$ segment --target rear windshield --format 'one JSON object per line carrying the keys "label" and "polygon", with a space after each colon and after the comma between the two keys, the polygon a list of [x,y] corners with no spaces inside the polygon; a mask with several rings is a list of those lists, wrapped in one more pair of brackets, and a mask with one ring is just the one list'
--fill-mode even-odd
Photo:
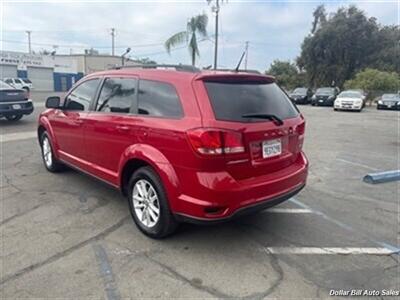
{"label": "rear windshield", "polygon": [[262,113],[275,115],[281,119],[286,119],[295,117],[299,114],[296,109],[283,91],[274,83],[254,83],[250,82],[246,83],[222,82],[205,82],[206,87],[216,119],[228,121],[249,122],[258,122],[267,120],[243,118],[242,116],[246,114],[260,114]]}

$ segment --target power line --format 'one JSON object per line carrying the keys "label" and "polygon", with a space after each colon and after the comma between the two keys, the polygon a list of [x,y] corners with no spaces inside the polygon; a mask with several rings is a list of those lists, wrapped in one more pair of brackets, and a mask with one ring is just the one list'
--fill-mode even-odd
{"label": "power line", "polygon": [[[79,44],[81,45],[65,44],[56,44],[61,48],[80,48],[85,49],[89,47],[98,48],[96,49],[108,48],[112,48],[109,46],[103,46],[105,45],[98,46],[94,46]],[[141,44],[133,45],[126,45],[116,46],[113,48],[118,49],[125,49],[128,47],[135,47],[137,48],[142,47],[146,47],[161,46],[165,44],[160,42],[158,43]],[[19,41],[11,40],[0,40],[2,42],[6,43],[23,44],[27,44],[28,42]],[[31,45],[42,46],[52,46],[55,44],[43,43],[31,43]]]}

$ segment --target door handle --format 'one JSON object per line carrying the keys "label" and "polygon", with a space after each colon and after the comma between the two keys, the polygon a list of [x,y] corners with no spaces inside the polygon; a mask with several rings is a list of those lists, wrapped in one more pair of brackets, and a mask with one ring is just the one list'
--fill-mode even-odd
{"label": "door handle", "polygon": [[120,131],[125,131],[125,132],[129,130],[131,128],[128,126],[123,125],[120,125],[116,126],[116,129]]}

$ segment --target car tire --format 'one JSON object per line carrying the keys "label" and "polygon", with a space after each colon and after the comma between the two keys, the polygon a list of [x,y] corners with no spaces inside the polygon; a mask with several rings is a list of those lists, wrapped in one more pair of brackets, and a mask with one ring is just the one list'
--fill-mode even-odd
{"label": "car tire", "polygon": [[167,196],[161,180],[156,172],[150,167],[142,167],[133,173],[128,184],[128,199],[131,215],[138,229],[148,236],[156,239],[165,237],[173,233],[176,229],[178,224],[171,212]]}
{"label": "car tire", "polygon": [[65,167],[62,163],[58,161],[54,155],[54,153],[48,133],[44,131],[41,136],[40,141],[41,151],[43,162],[47,170],[54,173],[62,171]]}
{"label": "car tire", "polygon": [[22,87],[23,91],[24,89],[28,94],[30,91],[29,87]]}
{"label": "car tire", "polygon": [[13,122],[19,121],[23,116],[24,115],[18,114],[14,115],[6,115],[5,117],[8,121]]}

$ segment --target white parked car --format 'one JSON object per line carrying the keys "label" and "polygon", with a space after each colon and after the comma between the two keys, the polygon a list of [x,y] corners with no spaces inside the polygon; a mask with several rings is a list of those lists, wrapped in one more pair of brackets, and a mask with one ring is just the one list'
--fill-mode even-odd
{"label": "white parked car", "polygon": [[17,89],[24,89],[29,92],[33,87],[32,83],[29,79],[25,78],[4,78],[3,81],[8,84],[12,86]]}
{"label": "white parked car", "polygon": [[334,102],[334,110],[353,110],[361,112],[364,106],[365,102],[365,97],[361,92],[353,90],[349,91],[344,91],[340,93],[337,97]]}

